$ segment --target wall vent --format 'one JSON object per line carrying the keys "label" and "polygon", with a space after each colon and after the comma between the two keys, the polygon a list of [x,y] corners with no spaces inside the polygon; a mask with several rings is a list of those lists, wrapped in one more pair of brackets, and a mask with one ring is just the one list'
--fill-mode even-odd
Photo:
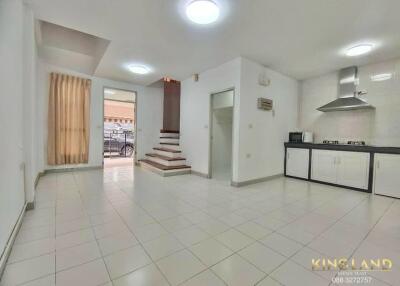
{"label": "wall vent", "polygon": [[257,108],[261,110],[268,110],[266,111],[272,110],[273,106],[273,100],[265,98],[258,98],[257,101]]}

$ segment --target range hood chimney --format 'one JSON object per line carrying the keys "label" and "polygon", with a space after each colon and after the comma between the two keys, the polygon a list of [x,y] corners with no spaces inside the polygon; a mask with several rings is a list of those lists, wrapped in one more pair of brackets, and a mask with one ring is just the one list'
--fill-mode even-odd
{"label": "range hood chimney", "polygon": [[339,76],[338,89],[339,93],[337,99],[321,107],[316,109],[323,112],[342,111],[362,109],[373,109],[375,108],[363,99],[358,98],[358,95],[365,94],[365,92],[357,92],[358,70],[356,66],[346,68],[339,70]]}

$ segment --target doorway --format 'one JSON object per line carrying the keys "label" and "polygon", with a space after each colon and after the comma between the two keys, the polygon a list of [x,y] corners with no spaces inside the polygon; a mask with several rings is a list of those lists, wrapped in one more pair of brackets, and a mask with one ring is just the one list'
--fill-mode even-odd
{"label": "doorway", "polygon": [[112,88],[104,88],[103,93],[103,164],[105,167],[109,167],[129,165],[133,166],[135,161],[136,147],[136,93],[133,91],[124,90]]}
{"label": "doorway", "polygon": [[226,91],[215,93],[211,95],[210,118],[210,165],[209,176],[214,179],[227,182],[231,182],[232,178],[232,156],[233,134],[233,122],[234,90],[232,89]]}

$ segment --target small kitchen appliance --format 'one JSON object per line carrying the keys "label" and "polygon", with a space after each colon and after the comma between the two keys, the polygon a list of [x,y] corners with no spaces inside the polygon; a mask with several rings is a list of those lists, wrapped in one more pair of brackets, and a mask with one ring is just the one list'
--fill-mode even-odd
{"label": "small kitchen appliance", "polygon": [[296,143],[313,143],[313,133],[311,132],[289,132],[289,142]]}

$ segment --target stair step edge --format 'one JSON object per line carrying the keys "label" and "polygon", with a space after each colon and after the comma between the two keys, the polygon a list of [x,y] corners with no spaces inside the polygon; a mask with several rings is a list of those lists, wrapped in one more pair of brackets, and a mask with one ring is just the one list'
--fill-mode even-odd
{"label": "stair step edge", "polygon": [[177,134],[181,133],[179,131],[169,130],[165,130],[161,129],[160,132],[161,133],[166,133]]}
{"label": "stair step edge", "polygon": [[159,158],[160,159],[168,161],[179,161],[186,160],[186,158],[180,157],[173,158],[160,155],[153,153],[148,153],[144,155],[146,155],[146,156]]}
{"label": "stair step edge", "polygon": [[166,143],[162,142],[159,144],[166,145],[179,146],[179,144],[177,143]]}
{"label": "stair step edge", "polygon": [[156,147],[152,148],[155,150],[167,152],[174,153],[183,153],[179,150],[177,150],[166,148]]}
{"label": "stair step edge", "polygon": [[186,165],[172,166],[168,166],[153,162],[153,161],[148,160],[144,159],[145,160],[139,160],[139,162],[143,162],[156,168],[165,171],[177,170],[186,169],[190,169],[191,167]]}

